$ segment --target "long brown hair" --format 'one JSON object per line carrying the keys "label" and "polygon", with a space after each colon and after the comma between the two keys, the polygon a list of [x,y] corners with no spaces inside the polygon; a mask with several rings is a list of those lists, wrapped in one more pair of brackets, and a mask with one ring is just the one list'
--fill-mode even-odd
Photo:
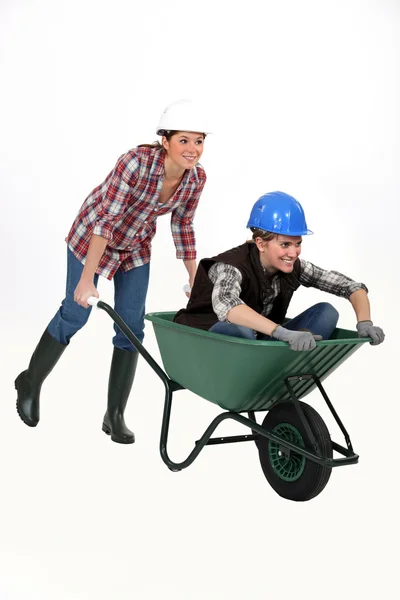
{"label": "long brown hair", "polygon": [[[138,145],[139,148],[142,147],[154,148],[165,151],[164,147],[163,146],[159,141],[156,141],[150,144],[146,143],[144,144]],[[163,136],[169,141],[173,135],[177,133],[177,131],[175,130],[171,130],[169,131],[165,131],[163,132]]]}

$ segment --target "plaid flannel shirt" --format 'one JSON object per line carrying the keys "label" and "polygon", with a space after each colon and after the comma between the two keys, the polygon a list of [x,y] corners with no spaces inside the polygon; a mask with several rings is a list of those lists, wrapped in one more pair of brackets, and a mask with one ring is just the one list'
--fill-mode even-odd
{"label": "plaid flannel shirt", "polygon": [[107,238],[107,245],[96,272],[111,280],[118,268],[124,271],[149,263],[151,255],[151,242],[156,232],[157,217],[171,212],[171,229],[177,258],[185,260],[195,259],[196,255],[193,219],[206,179],[205,171],[200,164],[186,171],[180,184],[173,196],[165,203],[159,205],[158,200],[162,188],[165,175],[164,164],[164,153],[156,148],[137,147],[122,155],[103,183],[94,189],[84,202],[65,240],[77,259],[84,264],[92,234]]}
{"label": "plaid flannel shirt", "polygon": [[[242,277],[241,272],[234,266],[221,262],[217,262],[212,265],[208,272],[208,276],[214,285],[212,295],[212,303],[214,311],[220,321],[227,321],[226,315],[234,307],[244,303],[240,297]],[[360,289],[369,290],[363,283],[356,282],[344,275],[336,271],[328,271],[316,266],[310,262],[300,259],[301,264],[299,282],[306,287],[312,287],[348,299],[352,293]],[[264,306],[261,314],[266,317],[271,312],[274,301],[280,291],[280,277],[278,272],[271,280],[271,293],[264,300]]]}

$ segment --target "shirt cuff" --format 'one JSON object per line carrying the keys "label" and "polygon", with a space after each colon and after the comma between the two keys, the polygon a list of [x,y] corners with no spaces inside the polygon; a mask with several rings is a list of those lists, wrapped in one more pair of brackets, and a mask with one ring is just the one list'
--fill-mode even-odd
{"label": "shirt cuff", "polygon": [[113,228],[108,225],[104,225],[96,224],[94,228],[92,233],[105,239],[109,240],[109,241],[113,239]]}
{"label": "shirt cuff", "polygon": [[223,311],[221,310],[216,311],[214,307],[213,308],[213,309],[219,320],[219,321],[224,322],[231,324],[231,323],[227,318],[227,314],[235,307],[240,305],[245,304],[239,297],[238,299],[234,300],[230,303],[228,307],[225,307]]}
{"label": "shirt cuff", "polygon": [[362,289],[368,293],[368,289],[365,284],[361,283],[354,282],[347,287],[345,295],[345,296],[348,300],[352,294],[357,291],[361,289]]}
{"label": "shirt cuff", "polygon": [[185,251],[177,250],[176,253],[176,257],[177,259],[188,260],[192,260],[196,259],[197,255],[197,253],[195,250],[189,251]]}

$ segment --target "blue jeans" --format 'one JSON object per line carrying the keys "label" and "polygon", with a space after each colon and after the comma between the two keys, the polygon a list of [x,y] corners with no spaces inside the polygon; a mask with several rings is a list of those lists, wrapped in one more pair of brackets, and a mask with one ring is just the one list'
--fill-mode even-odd
{"label": "blue jeans", "polygon": [[[144,323],[145,307],[149,278],[149,263],[125,272],[118,270],[114,277],[114,299],[115,309],[140,341],[144,340]],[[75,302],[73,297],[84,267],[68,248],[67,253],[67,272],[66,295],[59,309],[49,324],[47,329],[50,335],[60,343],[64,345],[68,345],[72,336],[80,330],[88,321],[92,308],[86,309]],[[122,350],[137,351],[116,325],[114,325],[115,334],[113,341],[114,346]],[[94,275],[94,283],[97,288],[98,275]]]}
{"label": "blue jeans", "polygon": [[[337,310],[329,303],[321,302],[309,308],[299,315],[288,321],[283,326],[288,329],[297,331],[303,329],[307,329],[316,335],[321,335],[323,339],[329,339],[337,325],[339,314]],[[235,337],[240,337],[254,340],[257,339],[272,341],[277,341],[268,335],[260,334],[257,337],[253,329],[234,324],[223,322],[219,322],[211,327],[209,331]]]}

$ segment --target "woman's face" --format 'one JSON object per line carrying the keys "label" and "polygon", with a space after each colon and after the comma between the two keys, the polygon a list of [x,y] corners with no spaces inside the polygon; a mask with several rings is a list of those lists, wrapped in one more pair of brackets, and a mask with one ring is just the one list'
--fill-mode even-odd
{"label": "woman's face", "polygon": [[277,272],[278,270],[287,273],[291,273],[293,270],[294,263],[300,254],[302,238],[301,236],[292,236],[278,235],[273,239],[266,242],[260,238],[256,238],[256,242],[260,255],[261,262],[268,272],[273,273]]}
{"label": "woman's face", "polygon": [[204,135],[201,133],[189,132],[178,132],[172,136],[169,141],[164,136],[162,142],[164,147],[167,152],[169,158],[178,166],[184,169],[189,169],[195,166],[200,159],[203,151],[204,139]]}

